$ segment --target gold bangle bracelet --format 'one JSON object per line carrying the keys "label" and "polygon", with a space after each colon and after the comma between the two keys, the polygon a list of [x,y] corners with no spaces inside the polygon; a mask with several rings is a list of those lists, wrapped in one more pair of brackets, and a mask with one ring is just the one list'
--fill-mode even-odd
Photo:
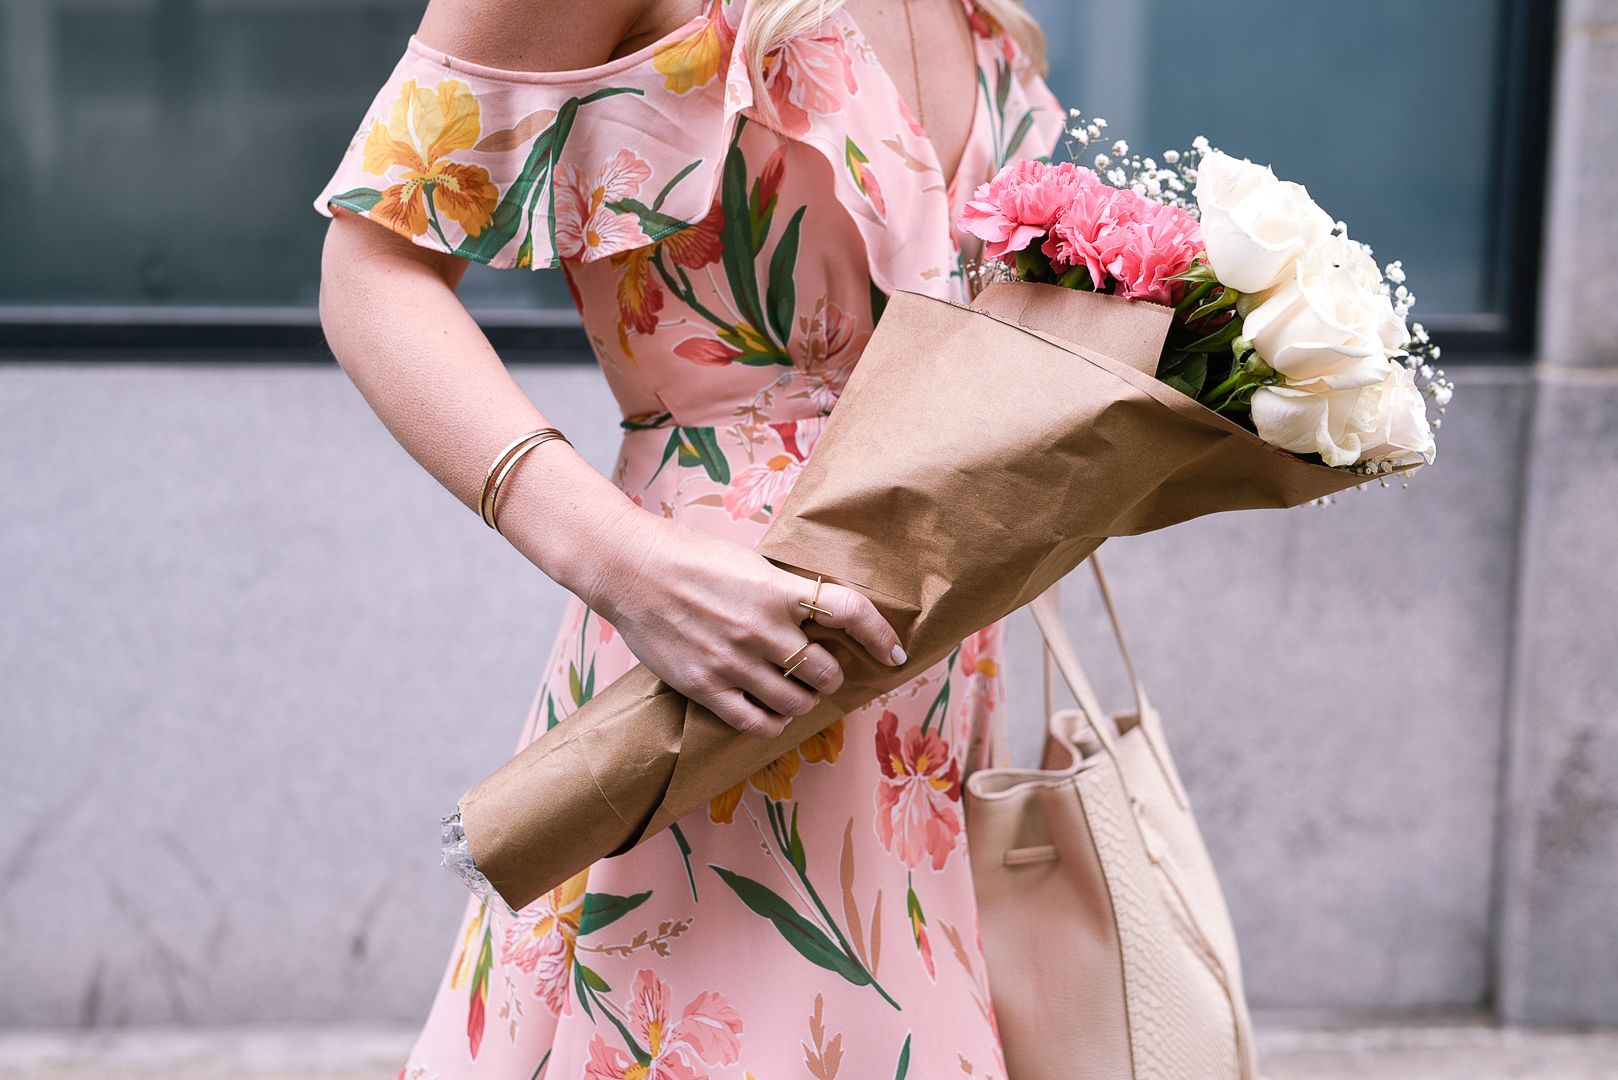
{"label": "gold bangle bracelet", "polygon": [[554,428],[545,428],[529,433],[506,447],[491,465],[486,475],[480,501],[480,515],[490,528],[498,531],[497,518],[497,503],[503,485],[521,459],[534,449],[547,442],[555,440],[568,441],[562,432]]}

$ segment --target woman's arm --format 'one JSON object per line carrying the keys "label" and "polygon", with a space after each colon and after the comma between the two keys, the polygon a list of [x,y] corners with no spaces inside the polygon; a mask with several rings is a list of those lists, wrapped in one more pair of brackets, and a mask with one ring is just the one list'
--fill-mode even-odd
{"label": "woman's arm", "polygon": [[[743,547],[639,509],[563,442],[551,442],[525,457],[501,491],[500,531],[531,561],[615,626],[638,658],[663,680],[744,732],[770,737],[841,684],[842,675],[831,655],[816,644],[793,678],[783,677],[778,661],[796,652],[806,639],[799,624],[813,587]],[[424,248],[354,215],[339,210],[329,228],[322,261],[321,320],[334,354],[379,416],[411,455],[469,508],[476,508],[488,464],[514,438],[552,424],[524,395],[453,292],[466,266],[461,259]],[[487,31],[492,14],[532,26],[538,10],[571,7],[554,0],[434,0],[423,26],[425,42],[441,49],[449,39],[425,34],[448,10],[462,13],[453,44],[476,62],[508,67],[520,55],[528,68],[559,70],[562,64],[592,66],[618,51],[623,39],[607,41],[641,24],[625,11],[656,6],[659,0],[604,0],[603,33],[590,44],[577,34],[559,39],[555,51],[497,43]],[[853,591],[827,585],[820,594],[822,624],[846,628],[880,663],[895,661],[898,639],[868,600]]]}

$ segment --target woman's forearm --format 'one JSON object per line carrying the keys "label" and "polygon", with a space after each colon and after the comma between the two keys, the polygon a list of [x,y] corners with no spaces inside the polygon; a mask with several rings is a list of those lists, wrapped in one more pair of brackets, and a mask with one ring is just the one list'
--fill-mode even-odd
{"label": "woman's forearm", "polygon": [[[386,426],[411,455],[464,504],[476,511],[489,465],[513,439],[552,424],[516,384],[453,290],[465,265],[461,260],[423,249],[368,221],[340,212],[329,229],[323,257],[321,315],[326,338],[337,359]],[[520,551],[553,579],[590,602],[597,602],[603,545],[639,509],[565,443],[553,441],[530,453],[503,486],[500,504],[500,529]]]}

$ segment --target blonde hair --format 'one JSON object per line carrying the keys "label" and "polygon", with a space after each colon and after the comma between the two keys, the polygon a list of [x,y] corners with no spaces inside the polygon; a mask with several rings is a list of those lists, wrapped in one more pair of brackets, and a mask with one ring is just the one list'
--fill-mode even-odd
{"label": "blonde hair", "polygon": [[[774,104],[768,95],[765,79],[765,57],[792,37],[813,31],[828,17],[846,5],[847,0],[753,0],[745,16],[745,38],[749,43],[747,61],[754,91],[755,107],[768,114],[774,114]],[[1045,38],[1037,22],[1023,7],[1021,0],[971,0],[980,11],[999,24],[1002,31],[1013,40],[1041,75],[1047,73]]]}

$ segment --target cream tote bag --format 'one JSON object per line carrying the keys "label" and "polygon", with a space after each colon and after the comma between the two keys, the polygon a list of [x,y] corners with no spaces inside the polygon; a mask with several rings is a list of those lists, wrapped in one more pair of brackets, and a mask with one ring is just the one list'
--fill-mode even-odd
{"label": "cream tote bag", "polygon": [[[1129,656],[1101,567],[1091,556],[1095,576],[1133,684],[1136,708],[1110,717],[1103,713],[1058,617],[1055,588],[1030,605],[1046,641],[1048,729],[1042,769],[979,769],[966,783],[967,833],[991,993],[1010,1080],[1256,1080],[1258,1074],[1233,929],[1216,876],[1153,711]],[[1053,660],[1082,708],[1049,714]]]}

